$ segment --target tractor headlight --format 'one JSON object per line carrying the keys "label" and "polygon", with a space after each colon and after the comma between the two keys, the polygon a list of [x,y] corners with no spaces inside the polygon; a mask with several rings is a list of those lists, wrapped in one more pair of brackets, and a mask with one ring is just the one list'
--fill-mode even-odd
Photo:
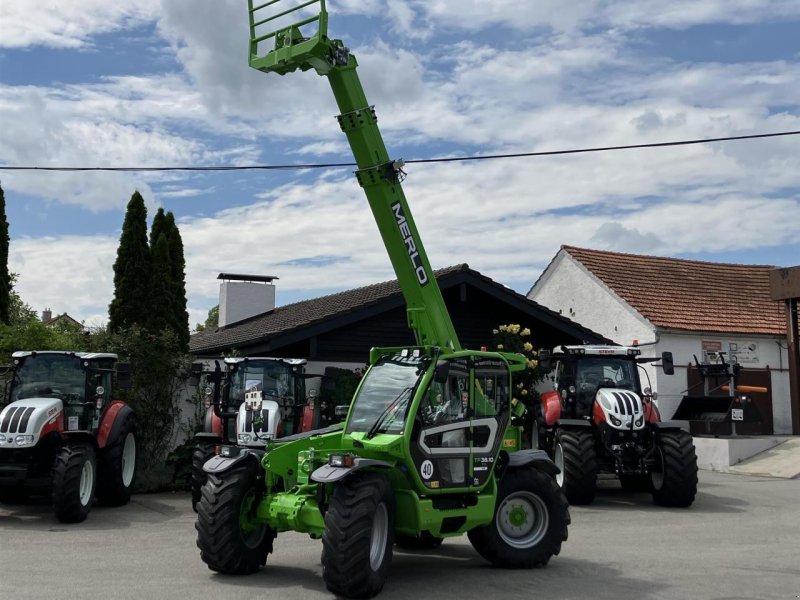
{"label": "tractor headlight", "polygon": [[252,439],[251,435],[246,433],[242,433],[238,434],[238,439],[239,443],[243,443],[244,444],[249,443],[253,440]]}
{"label": "tractor headlight", "polygon": [[614,415],[613,414],[609,414],[609,419],[614,426],[619,426],[622,424],[621,420]]}
{"label": "tractor headlight", "polygon": [[638,427],[642,426],[643,424],[643,416],[642,414],[635,422],[635,426]]}
{"label": "tractor headlight", "polygon": [[34,439],[34,435],[17,435],[14,439],[15,444],[19,445],[23,445],[33,443]]}
{"label": "tractor headlight", "polygon": [[329,456],[328,462],[330,466],[335,467],[346,467],[348,468],[354,466],[354,456],[351,454],[333,454]]}
{"label": "tractor headlight", "polygon": [[0,434],[0,444],[6,441],[6,436],[4,434]]}

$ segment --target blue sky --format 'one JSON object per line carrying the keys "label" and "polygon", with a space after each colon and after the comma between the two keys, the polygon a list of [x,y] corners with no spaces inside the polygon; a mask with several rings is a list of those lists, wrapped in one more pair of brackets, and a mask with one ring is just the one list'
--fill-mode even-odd
{"label": "blue sky", "polygon": [[[327,82],[314,74],[264,75],[247,67],[247,9],[245,0],[170,0],[38,2],[5,0],[0,6],[0,171],[11,235],[10,268],[19,275],[17,289],[31,306],[102,324],[112,295],[113,264],[126,203],[136,188],[145,196],[151,218],[159,206],[175,213],[186,246],[188,298],[192,324],[202,320],[217,300],[219,271],[276,275],[279,305],[394,277],[364,198],[349,170],[209,173],[55,173],[2,171],[1,166],[186,166],[350,162],[351,154],[334,118],[337,111]],[[523,152],[800,130],[800,3],[796,0],[613,1],[499,0],[340,0],[329,2],[331,36],[343,38],[360,62],[359,73],[370,101],[375,104],[390,155],[406,158]],[[405,190],[434,268],[463,262],[524,294],[562,244],[723,262],[800,265],[800,137],[600,154],[409,166]]]}

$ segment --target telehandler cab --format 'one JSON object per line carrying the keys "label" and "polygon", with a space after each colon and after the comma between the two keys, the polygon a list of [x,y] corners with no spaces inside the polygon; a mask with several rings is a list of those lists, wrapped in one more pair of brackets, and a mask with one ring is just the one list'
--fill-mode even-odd
{"label": "telehandler cab", "polygon": [[358,387],[343,426],[298,434],[267,442],[264,452],[229,445],[204,465],[209,478],[201,491],[196,527],[202,560],[213,570],[225,573],[251,573],[265,563],[277,532],[300,531],[322,539],[323,578],[330,592],[352,598],[372,597],[382,589],[389,572],[394,544],[408,548],[435,548],[444,538],[466,534],[478,553],[494,565],[509,568],[528,568],[546,564],[566,540],[570,519],[567,501],[554,480],[557,469],[543,450],[520,450],[524,405],[512,402],[512,373],[526,368],[526,358],[517,354],[464,350],[460,345],[400,185],[403,163],[388,158],[372,107],[368,104],[356,72],[357,61],[341,41],[328,39],[325,0],[285,3],[275,0],[258,5],[250,0],[250,67],[283,74],[311,69],[328,78],[341,113],[338,118],[359,166],[355,174],[366,195],[407,304],[408,323],[417,338],[415,347],[372,348],[369,367]]}

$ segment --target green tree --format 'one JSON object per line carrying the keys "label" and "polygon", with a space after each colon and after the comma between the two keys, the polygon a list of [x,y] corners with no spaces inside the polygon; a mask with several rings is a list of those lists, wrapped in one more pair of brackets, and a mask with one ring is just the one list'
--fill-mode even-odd
{"label": "green tree", "polygon": [[172,212],[168,212],[165,217],[165,228],[167,236],[171,266],[171,275],[173,286],[173,320],[174,328],[181,346],[182,351],[188,352],[189,334],[189,317],[187,309],[185,278],[185,264],[184,247],[181,235]]}
{"label": "green tree", "polygon": [[143,198],[137,190],[132,196],[127,208],[117,253],[117,258],[114,264],[114,297],[109,307],[109,326],[112,331],[138,324],[144,326],[148,323],[151,312],[151,306],[149,301],[150,259],[150,250],[148,245],[146,217],[147,213]]}
{"label": "green tree", "polygon": [[159,208],[156,213],[153,220],[150,231],[149,244],[152,251],[157,241],[159,235],[162,234],[168,235],[167,230],[166,214],[163,208]]}
{"label": "green tree", "polygon": [[9,243],[9,225],[7,221],[6,214],[4,192],[0,184],[0,322],[7,325],[10,324],[10,296],[12,289],[12,283],[8,267]]}
{"label": "green tree", "polygon": [[203,324],[197,323],[195,327],[195,331],[198,332],[204,331],[207,329],[215,329],[218,327],[219,317],[219,305],[216,305],[208,311],[206,320]]}
{"label": "green tree", "polygon": [[173,319],[175,302],[174,293],[175,286],[172,279],[171,262],[169,252],[169,245],[166,235],[162,231],[151,250],[150,294],[149,300],[151,309],[147,325],[147,329],[154,333],[170,330],[176,333]]}

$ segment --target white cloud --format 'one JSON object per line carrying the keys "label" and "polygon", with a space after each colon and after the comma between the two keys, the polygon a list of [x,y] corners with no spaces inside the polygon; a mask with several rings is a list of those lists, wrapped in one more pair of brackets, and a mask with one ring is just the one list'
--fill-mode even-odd
{"label": "white cloud", "polygon": [[118,0],[111,2],[104,0],[4,0],[0,5],[0,21],[2,28],[0,47],[19,48],[39,45],[60,48],[83,48],[92,45],[91,36],[124,29],[153,20],[158,12],[159,0]]}

